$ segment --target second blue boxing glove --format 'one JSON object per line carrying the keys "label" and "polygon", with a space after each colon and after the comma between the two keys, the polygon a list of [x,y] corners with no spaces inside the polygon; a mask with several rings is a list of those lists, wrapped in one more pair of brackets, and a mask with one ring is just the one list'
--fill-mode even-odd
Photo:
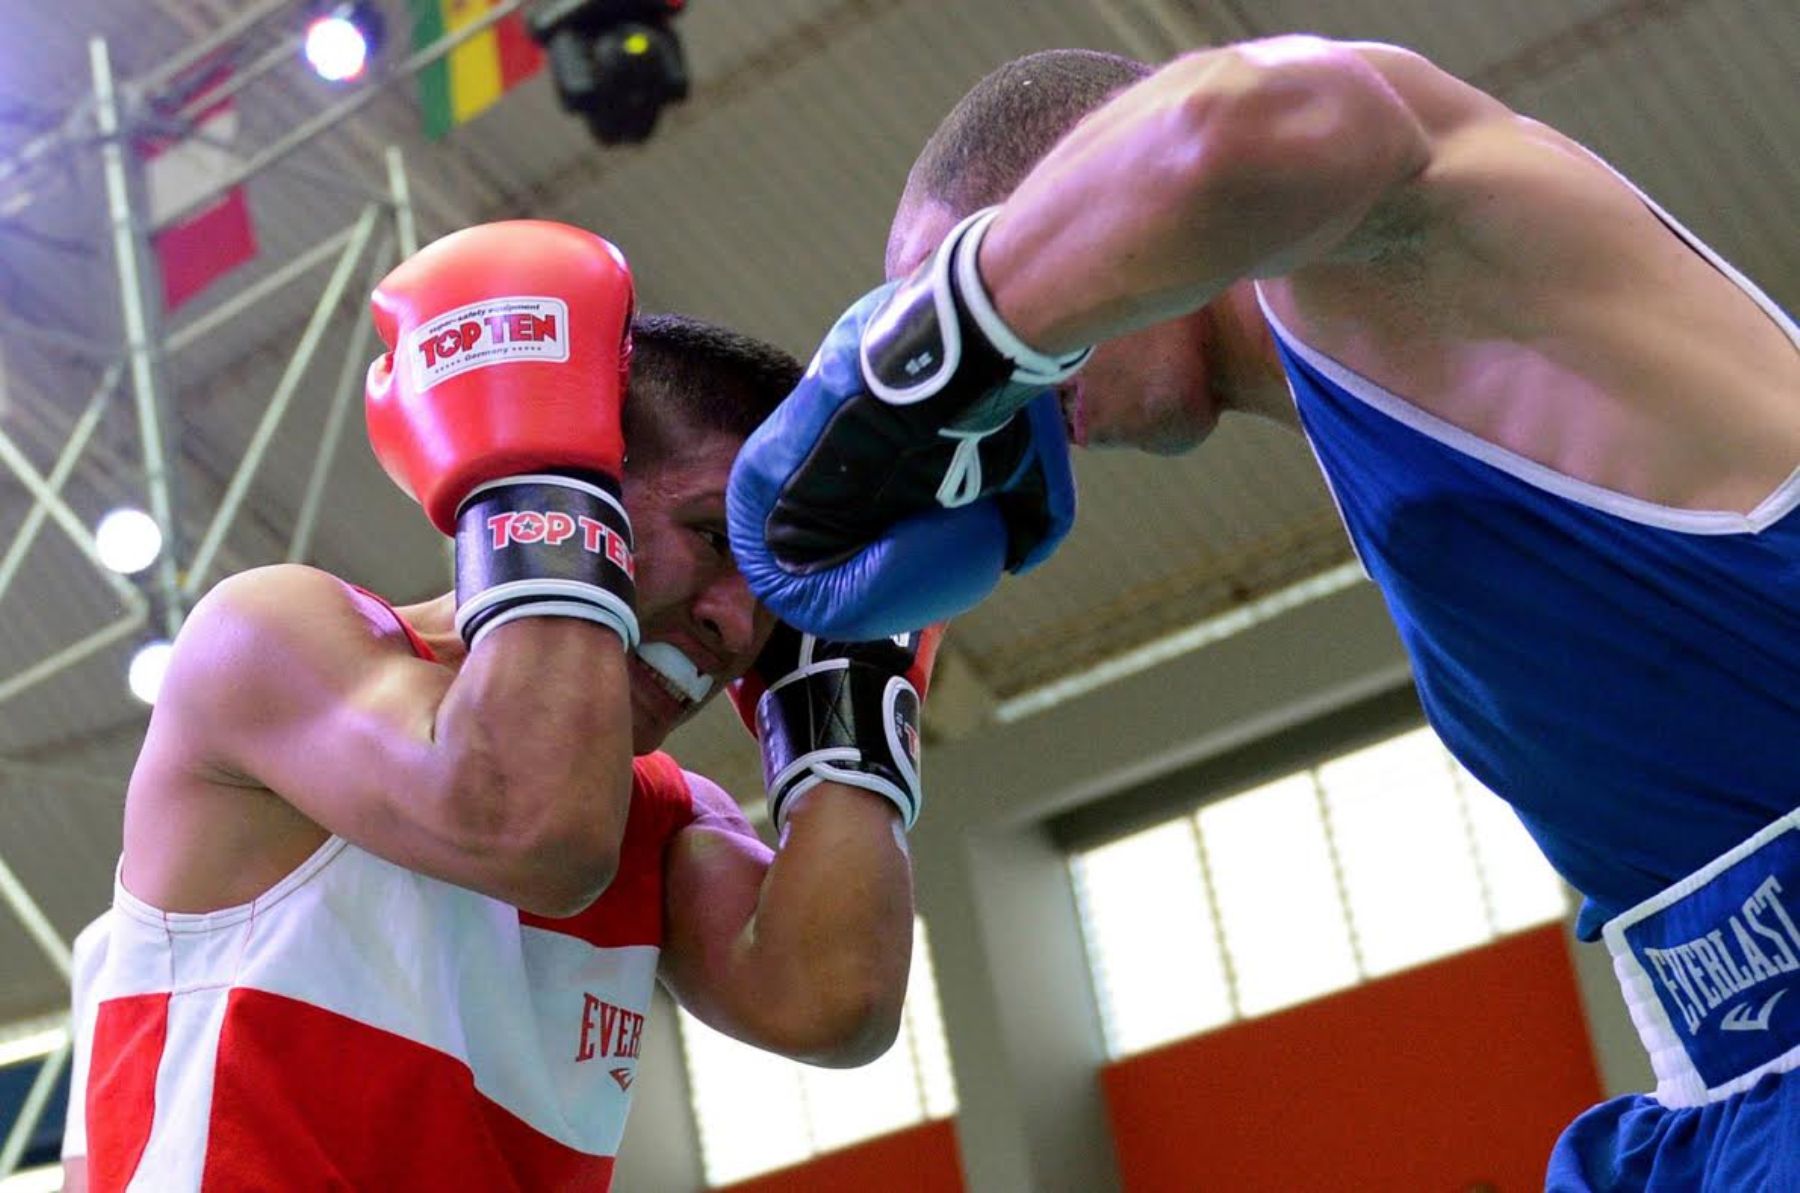
{"label": "second blue boxing glove", "polygon": [[960,224],[913,276],[877,289],[852,306],[828,334],[799,386],[744,445],[727,488],[732,551],[753,592],[783,620],[808,632],[845,640],[877,638],[951,618],[984,599],[1004,571],[1023,572],[1048,557],[1073,524],[1075,497],[1062,416],[1051,388],[1074,374],[1089,353],[1050,358],[1025,346],[996,314],[975,265],[982,236],[995,213],[988,208]]}

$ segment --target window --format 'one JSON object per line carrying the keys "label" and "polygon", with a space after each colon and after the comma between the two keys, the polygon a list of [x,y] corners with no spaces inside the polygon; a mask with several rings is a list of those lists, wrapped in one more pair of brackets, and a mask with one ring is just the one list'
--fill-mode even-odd
{"label": "window", "polygon": [[1561,918],[1567,908],[1563,887],[1509,808],[1452,760],[1429,729],[1419,729],[1206,806],[1198,811],[1071,857],[1071,868],[1109,1053],[1117,1058],[1241,1018],[1262,1014],[1490,941],[1499,935]]}
{"label": "window", "polygon": [[683,1011],[678,1019],[707,1181],[717,1186],[804,1161],[814,1155],[928,1120],[954,1115],[956,1100],[923,923],[915,921],[914,952],[902,1025],[896,1044],[879,1059],[859,1069],[831,1070],[802,1065],[753,1048],[714,1031]]}

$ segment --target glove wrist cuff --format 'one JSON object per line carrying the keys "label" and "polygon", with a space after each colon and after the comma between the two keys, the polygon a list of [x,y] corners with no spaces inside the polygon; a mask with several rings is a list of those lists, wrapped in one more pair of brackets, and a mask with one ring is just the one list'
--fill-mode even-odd
{"label": "glove wrist cuff", "polygon": [[762,749],[768,808],[778,832],[784,831],[788,811],[797,796],[821,782],[835,782],[864,789],[887,799],[896,807],[907,830],[915,823],[923,800],[919,769],[920,694],[911,682],[880,667],[851,659],[831,659],[803,667],[771,687],[757,703],[757,730]]}
{"label": "glove wrist cuff", "polygon": [[481,485],[464,498],[457,512],[456,557],[457,630],[471,649],[491,630],[509,621],[532,616],[573,617],[605,625],[617,632],[628,649],[638,645],[631,522],[607,477],[590,479],[544,473],[508,477]]}
{"label": "glove wrist cuff", "polygon": [[1061,355],[1044,354],[1025,343],[1001,317],[980,274],[978,260],[980,247],[1001,209],[996,205],[974,212],[953,229],[942,251],[951,254],[949,271],[957,296],[973,324],[999,353],[1013,365],[1012,382],[1041,388],[1055,385],[1076,373],[1094,352],[1091,346]]}

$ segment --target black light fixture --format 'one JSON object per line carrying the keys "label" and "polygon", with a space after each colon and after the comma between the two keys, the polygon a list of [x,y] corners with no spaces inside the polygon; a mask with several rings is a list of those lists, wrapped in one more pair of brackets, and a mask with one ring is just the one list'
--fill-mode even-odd
{"label": "black light fixture", "polygon": [[527,22],[533,38],[545,47],[561,103],[566,110],[583,118],[595,138],[603,144],[634,143],[648,139],[665,104],[687,98],[688,82],[683,50],[670,24],[684,6],[684,0],[551,0],[533,10]]}

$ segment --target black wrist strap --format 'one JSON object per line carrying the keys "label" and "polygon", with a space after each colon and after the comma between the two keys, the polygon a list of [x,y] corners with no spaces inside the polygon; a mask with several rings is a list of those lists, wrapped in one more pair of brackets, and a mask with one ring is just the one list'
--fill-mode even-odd
{"label": "black wrist strap", "polygon": [[920,698],[912,683],[886,669],[852,659],[838,658],[809,664],[772,686],[759,701],[757,716],[771,820],[781,832],[788,809],[798,795],[823,781],[837,782],[871,791],[894,803],[907,830],[915,823],[922,801],[919,740]]}
{"label": "black wrist strap", "polygon": [[565,616],[594,621],[616,630],[629,649],[637,644],[633,542],[629,519],[608,478],[588,478],[545,473],[508,477],[479,486],[464,501],[457,514],[456,558],[457,630],[472,649],[482,636],[503,623],[524,616]]}

